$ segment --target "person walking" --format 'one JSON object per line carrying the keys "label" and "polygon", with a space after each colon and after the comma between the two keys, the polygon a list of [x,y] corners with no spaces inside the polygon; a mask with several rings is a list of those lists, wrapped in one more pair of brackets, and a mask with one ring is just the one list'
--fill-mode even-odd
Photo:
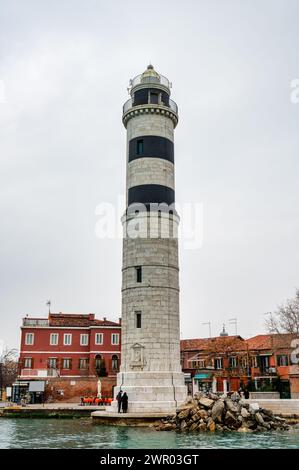
{"label": "person walking", "polygon": [[126,392],[123,393],[125,394],[123,394],[121,399],[122,405],[123,414],[124,413],[126,413],[128,408],[128,396]]}
{"label": "person walking", "polygon": [[116,398],[116,399],[118,403],[118,413],[122,412],[121,411],[122,401],[122,390],[120,390],[117,395]]}

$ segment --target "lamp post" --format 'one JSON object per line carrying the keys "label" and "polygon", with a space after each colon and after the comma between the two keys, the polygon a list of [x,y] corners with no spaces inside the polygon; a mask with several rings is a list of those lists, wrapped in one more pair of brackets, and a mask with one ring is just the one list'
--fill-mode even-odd
{"label": "lamp post", "polygon": [[2,401],[2,397],[3,381],[3,363],[4,362],[0,361],[0,401]]}

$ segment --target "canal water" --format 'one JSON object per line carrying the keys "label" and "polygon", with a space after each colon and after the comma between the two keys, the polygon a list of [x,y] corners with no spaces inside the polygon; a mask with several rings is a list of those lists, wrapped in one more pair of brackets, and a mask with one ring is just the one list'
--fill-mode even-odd
{"label": "canal water", "polygon": [[287,432],[275,432],[251,434],[243,434],[235,432],[227,433],[190,433],[158,432],[150,428],[143,428],[121,427],[94,425],[90,419],[64,420],[60,419],[12,419],[0,418],[0,448],[81,448],[112,449],[116,448],[127,449],[139,448],[152,449],[207,448],[211,449],[232,448],[282,448],[299,449],[299,428],[297,427]]}

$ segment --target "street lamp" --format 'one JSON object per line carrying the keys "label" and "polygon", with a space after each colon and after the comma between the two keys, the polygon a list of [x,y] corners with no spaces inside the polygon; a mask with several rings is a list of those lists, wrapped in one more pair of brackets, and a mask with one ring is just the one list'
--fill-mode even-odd
{"label": "street lamp", "polygon": [[0,401],[2,401],[2,397],[3,381],[3,363],[4,362],[0,361]]}

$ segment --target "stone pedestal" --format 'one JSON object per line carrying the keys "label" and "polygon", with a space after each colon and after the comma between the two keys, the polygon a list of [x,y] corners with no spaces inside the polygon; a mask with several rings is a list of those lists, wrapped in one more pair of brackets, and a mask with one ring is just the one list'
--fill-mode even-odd
{"label": "stone pedestal", "polygon": [[[137,412],[162,412],[173,413],[177,407],[181,405],[186,400],[186,387],[184,383],[184,373],[160,372],[129,372],[119,373],[117,379],[117,385],[114,390],[114,396],[116,396],[120,389],[126,392],[129,398],[128,405],[128,412],[132,413]],[[117,411],[117,403],[115,399],[111,406],[111,411]]]}

